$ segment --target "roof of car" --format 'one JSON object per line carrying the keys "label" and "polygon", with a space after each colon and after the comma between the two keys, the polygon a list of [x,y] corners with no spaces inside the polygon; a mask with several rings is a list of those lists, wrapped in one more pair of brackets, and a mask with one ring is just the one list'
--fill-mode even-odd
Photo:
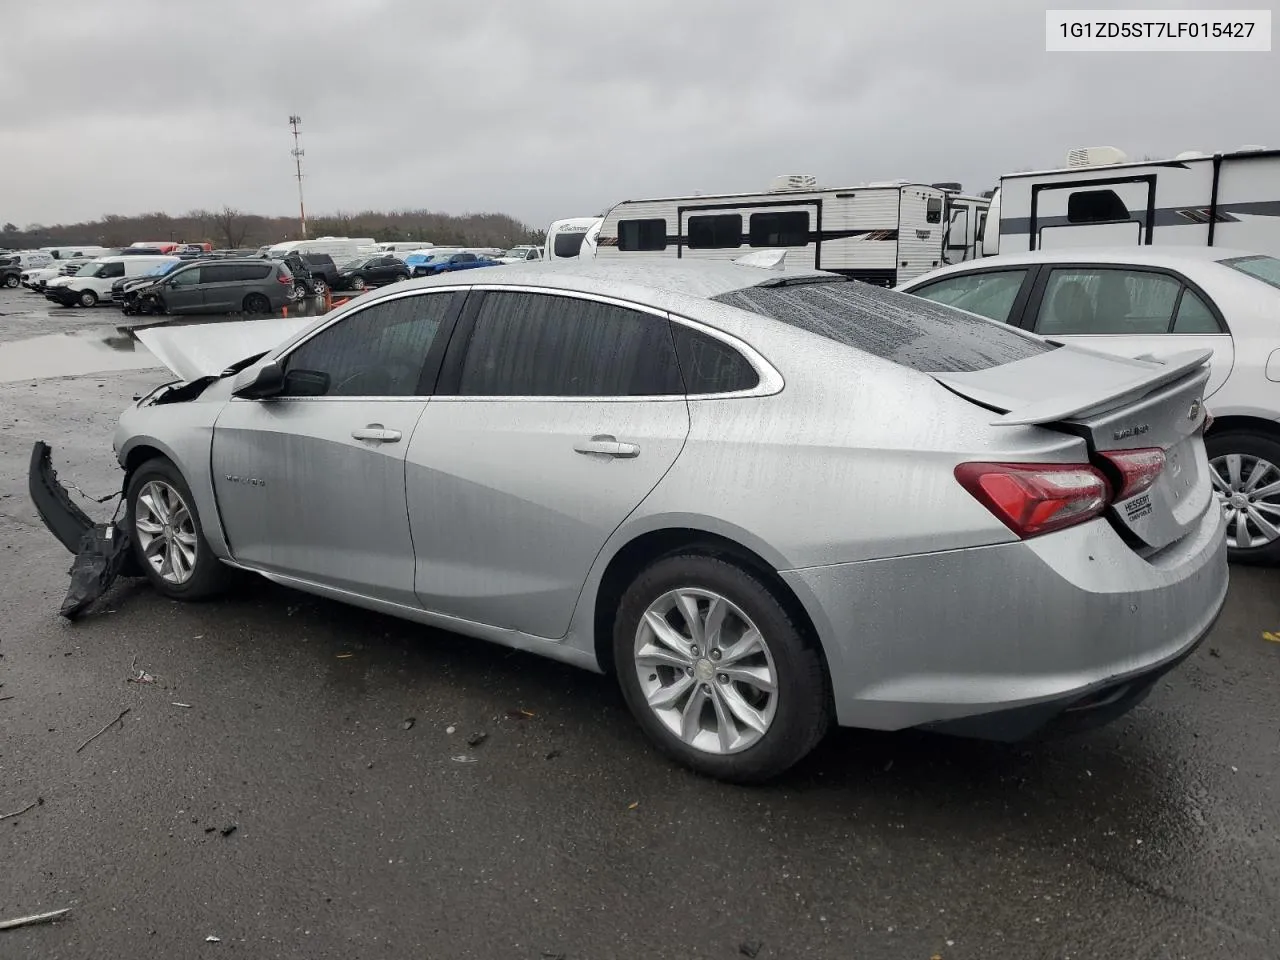
{"label": "roof of car", "polygon": [[1260,256],[1259,252],[1219,247],[1195,246],[1149,245],[1150,246],[1090,247],[1040,250],[1022,253],[998,255],[971,260],[937,269],[910,281],[912,286],[927,278],[931,279],[974,269],[995,269],[1005,266],[1051,262],[1070,263],[1113,263],[1175,268],[1191,263],[1215,262],[1237,257]]}

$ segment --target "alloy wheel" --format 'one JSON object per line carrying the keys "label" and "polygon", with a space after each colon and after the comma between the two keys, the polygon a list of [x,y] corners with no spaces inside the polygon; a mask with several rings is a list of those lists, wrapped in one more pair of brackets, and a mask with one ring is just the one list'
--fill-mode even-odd
{"label": "alloy wheel", "polygon": [[1211,478],[1215,492],[1223,506],[1227,527],[1227,543],[1230,548],[1244,550],[1267,546],[1280,538],[1280,468],[1263,458],[1245,454],[1227,454],[1210,460]]}
{"label": "alloy wheel", "polygon": [[134,527],[145,558],[157,575],[167,583],[181,585],[190,579],[194,573],[198,552],[198,542],[194,518],[190,509],[176,489],[164,481],[154,480],[145,484],[138,494],[135,507]]}
{"label": "alloy wheel", "polygon": [[769,731],[777,706],[777,671],[765,637],[742,609],[721,594],[698,588],[682,588],[665,593],[648,607],[638,625],[634,645],[634,665],[642,694],[656,717],[671,733],[696,750],[719,755],[739,753],[757,743]]}

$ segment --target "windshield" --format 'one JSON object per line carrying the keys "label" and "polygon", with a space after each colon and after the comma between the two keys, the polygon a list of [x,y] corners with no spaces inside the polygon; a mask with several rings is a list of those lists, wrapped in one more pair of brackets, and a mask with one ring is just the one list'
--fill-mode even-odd
{"label": "windshield", "polygon": [[1255,256],[1234,258],[1221,261],[1223,264],[1257,279],[1274,287],[1280,288],[1280,259],[1268,256]]}
{"label": "windshield", "polygon": [[104,261],[91,261],[84,264],[77,273],[77,277],[88,278],[99,276],[103,271],[107,265]]}
{"label": "windshield", "polygon": [[924,373],[976,371],[1016,361],[1054,349],[1048,344],[1005,325],[924,299],[859,282],[822,281],[790,286],[755,286],[713,297],[716,301],[756,313]]}
{"label": "windshield", "polygon": [[345,262],[341,269],[344,270],[356,270],[362,268],[369,262],[367,258],[361,257]]}

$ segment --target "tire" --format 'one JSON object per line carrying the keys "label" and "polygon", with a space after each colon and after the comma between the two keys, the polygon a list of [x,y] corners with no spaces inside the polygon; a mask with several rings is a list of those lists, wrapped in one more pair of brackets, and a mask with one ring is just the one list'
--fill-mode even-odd
{"label": "tire", "polygon": [[[1266,434],[1245,430],[1229,430],[1210,434],[1206,439],[1206,448],[1212,476],[1216,474],[1215,491],[1227,515],[1228,559],[1233,563],[1271,566],[1280,564],[1280,535],[1270,536],[1258,522],[1259,517],[1280,534],[1280,441]],[[1256,493],[1278,485],[1278,491],[1259,498]],[[1250,542],[1246,548],[1239,545],[1246,536]],[[1231,458],[1239,457],[1233,469]],[[1239,524],[1244,519],[1243,537]]]}
{"label": "tire", "polygon": [[[815,642],[764,579],[729,560],[697,553],[682,553],[657,560],[638,575],[622,596],[614,624],[613,645],[614,661],[623,696],[640,727],[662,752],[699,773],[728,782],[755,783],[776,778],[812,751],[828,730],[833,713],[824,663]],[[724,616],[723,628],[733,640],[724,650],[694,648],[676,594],[701,595],[698,608],[713,598],[735,611]],[[672,604],[671,616],[683,629],[668,621],[686,647],[674,662],[691,661],[693,666],[674,666],[664,657],[660,665],[638,665],[637,649],[670,650],[657,642],[644,615]],[[749,624],[754,626],[763,641],[763,652],[729,660]],[[772,679],[773,693],[729,678],[721,668],[741,674],[745,669]],[[681,724],[695,695],[699,696],[689,739],[667,724]],[[671,696],[679,687],[688,690],[661,711],[650,705],[649,697]],[[761,733],[740,720],[737,711],[745,705],[764,728]]]}
{"label": "tire", "polygon": [[92,290],[82,290],[77,297],[77,304],[84,308],[89,308],[96,307],[99,299],[96,293]]}
{"label": "tire", "polygon": [[243,312],[250,314],[254,314],[271,313],[271,308],[270,302],[266,297],[261,294],[251,294],[246,296],[243,305]]}
{"label": "tire", "polygon": [[313,287],[315,292],[315,296],[319,297],[323,297],[327,291],[328,286],[325,280],[316,277],[312,282]]}
{"label": "tire", "polygon": [[294,301],[300,301],[308,297],[306,285],[300,282],[293,285],[291,293]]}
{"label": "tire", "polygon": [[20,278],[16,276],[11,275],[4,277],[4,285],[6,288],[13,289],[17,288],[20,284]]}
{"label": "tire", "polygon": [[[131,475],[127,490],[127,519],[135,559],[150,583],[161,595],[178,600],[196,600],[208,598],[224,592],[234,579],[234,571],[215,557],[206,541],[190,490],[177,467],[167,459],[157,457],[146,462]],[[173,545],[174,538],[163,533],[161,506],[166,506],[172,521],[171,530],[182,536],[180,545]],[[148,556],[148,547],[156,542],[164,555],[159,557],[159,570]],[[176,553],[182,555],[175,565],[173,558]],[[165,501],[170,493],[175,498]]]}
{"label": "tire", "polygon": [[358,291],[364,290],[366,286],[366,283],[363,277],[355,276],[350,282],[351,289]]}

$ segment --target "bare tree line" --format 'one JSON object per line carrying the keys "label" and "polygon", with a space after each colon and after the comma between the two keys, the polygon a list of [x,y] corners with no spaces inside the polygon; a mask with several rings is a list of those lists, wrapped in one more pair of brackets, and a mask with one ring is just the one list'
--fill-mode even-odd
{"label": "bare tree line", "polygon": [[[107,215],[99,220],[57,225],[27,224],[24,228],[8,221],[0,231],[0,247],[11,249],[81,243],[120,247],[138,241],[208,242],[220,248],[246,248],[301,237],[296,218],[259,216],[226,205],[218,211],[198,209],[176,217],[159,211],[135,216]],[[377,241],[418,240],[443,245],[506,247],[521,243],[541,242],[544,234],[505,214],[490,213],[454,215],[424,210],[344,212],[308,219],[307,236],[371,236]]]}

